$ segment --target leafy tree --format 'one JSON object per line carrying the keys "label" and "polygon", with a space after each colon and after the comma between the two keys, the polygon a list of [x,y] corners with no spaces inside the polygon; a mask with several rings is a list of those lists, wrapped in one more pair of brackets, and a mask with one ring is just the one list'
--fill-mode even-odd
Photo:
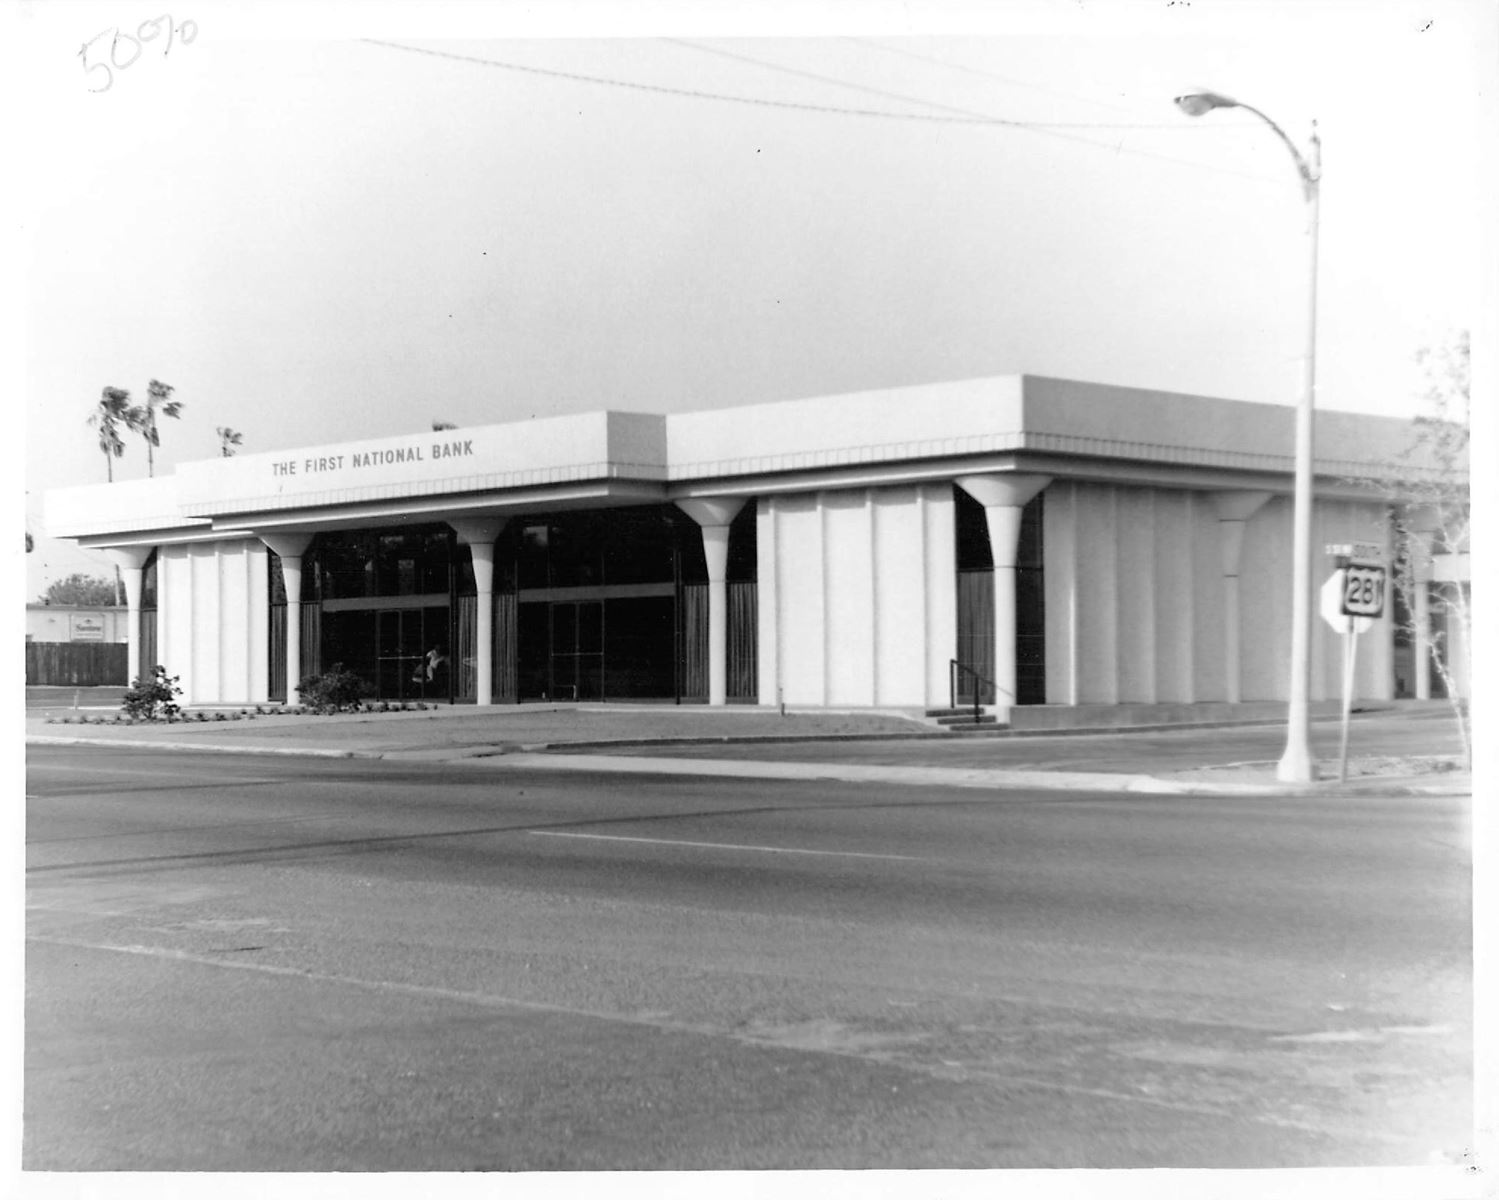
{"label": "leafy tree", "polygon": [[218,426],[215,430],[220,440],[221,456],[226,457],[232,457],[235,453],[236,448],[242,444],[242,434],[227,426]]}
{"label": "leafy tree", "polygon": [[108,470],[108,480],[112,483],[112,462],[123,455],[124,444],[120,434],[121,428],[134,429],[132,414],[136,411],[130,404],[130,394],[126,390],[106,385],[93,414],[88,419],[88,424],[98,429],[98,444],[105,456]]}
{"label": "leafy tree", "polygon": [[[1470,337],[1463,330],[1443,342],[1420,350],[1415,356],[1425,375],[1424,413],[1414,418],[1410,443],[1380,482],[1390,504],[1396,552],[1392,581],[1399,597],[1402,629],[1412,641],[1429,639],[1431,667],[1439,674],[1457,722],[1466,758],[1471,762],[1471,725],[1466,701],[1462,695],[1462,678],[1453,653],[1470,650],[1472,625],[1470,585],[1454,577],[1433,583],[1433,574],[1457,576],[1459,571],[1438,572],[1439,564],[1457,564],[1469,553],[1471,510],[1469,475],[1470,403]],[[1431,618],[1442,618],[1443,632],[1421,627]]]}
{"label": "leafy tree", "polygon": [[184,403],[170,399],[175,388],[152,378],[148,384],[148,396],[145,404],[128,409],[126,423],[130,430],[141,435],[147,444],[148,464],[148,476],[154,476],[154,463],[153,448],[160,446],[157,424],[157,412],[166,417],[179,418]]}
{"label": "leafy tree", "polygon": [[76,573],[52,582],[38,601],[43,604],[96,607],[101,606],[115,606],[117,592],[114,582],[109,579]]}
{"label": "leafy tree", "polygon": [[432,420],[431,427],[433,431],[441,431],[457,429],[459,427],[454,423],[443,420]]}

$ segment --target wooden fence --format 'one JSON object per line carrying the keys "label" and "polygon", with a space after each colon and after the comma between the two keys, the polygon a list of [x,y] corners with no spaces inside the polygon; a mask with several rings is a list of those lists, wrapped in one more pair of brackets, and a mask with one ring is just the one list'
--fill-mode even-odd
{"label": "wooden fence", "polygon": [[66,686],[128,686],[128,646],[124,643],[71,642],[67,643],[26,642],[26,685],[31,686],[45,685]]}

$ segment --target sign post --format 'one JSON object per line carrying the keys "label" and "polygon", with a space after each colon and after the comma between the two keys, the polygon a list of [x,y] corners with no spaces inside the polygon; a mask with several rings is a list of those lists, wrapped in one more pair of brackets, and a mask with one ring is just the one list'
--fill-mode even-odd
{"label": "sign post", "polygon": [[[1368,560],[1376,557],[1377,548],[1362,545],[1350,546],[1330,546],[1326,550],[1335,557],[1337,568],[1321,588],[1320,608],[1323,618],[1336,630],[1343,634],[1343,674],[1342,717],[1339,782],[1346,782],[1351,706],[1357,651],[1357,635],[1370,629],[1383,612],[1386,583],[1386,569],[1381,563]],[[1355,560],[1354,554],[1361,554],[1361,560]]]}

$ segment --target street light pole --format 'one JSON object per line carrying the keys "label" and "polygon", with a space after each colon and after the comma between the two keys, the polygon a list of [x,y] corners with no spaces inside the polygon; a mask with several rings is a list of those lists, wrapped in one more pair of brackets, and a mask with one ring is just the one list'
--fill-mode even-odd
{"label": "street light pole", "polygon": [[1252,113],[1270,127],[1290,152],[1299,173],[1308,210],[1310,275],[1303,387],[1296,407],[1295,438],[1292,566],[1293,586],[1287,743],[1276,770],[1281,782],[1310,782],[1316,777],[1316,763],[1311,751],[1309,702],[1310,676],[1313,475],[1316,378],[1316,342],[1320,161],[1320,140],[1313,122],[1309,161],[1275,122],[1260,110],[1216,93],[1205,92],[1179,96],[1174,101],[1185,114],[1196,117],[1217,108],[1241,108]]}

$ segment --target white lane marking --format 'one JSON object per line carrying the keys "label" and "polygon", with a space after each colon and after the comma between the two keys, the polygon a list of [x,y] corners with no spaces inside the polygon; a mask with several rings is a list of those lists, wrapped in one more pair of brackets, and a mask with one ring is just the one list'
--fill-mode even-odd
{"label": "white lane marking", "polygon": [[902,861],[922,861],[914,856],[821,850],[736,844],[711,843],[694,841],[542,830],[530,830],[532,836],[542,836],[639,843],[645,844],[803,855],[851,857],[857,858]]}

